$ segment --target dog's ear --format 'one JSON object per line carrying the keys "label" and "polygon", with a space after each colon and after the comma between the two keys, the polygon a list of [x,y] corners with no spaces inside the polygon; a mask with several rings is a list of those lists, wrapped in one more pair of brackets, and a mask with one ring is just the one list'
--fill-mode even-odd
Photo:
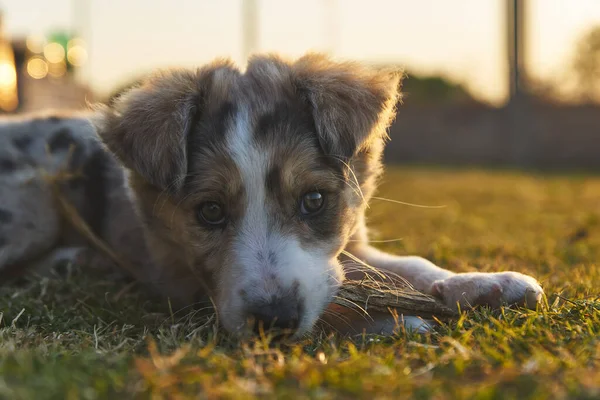
{"label": "dog's ear", "polygon": [[204,70],[192,71],[175,70],[159,72],[138,86],[130,89],[120,96],[109,106],[99,106],[95,115],[91,119],[105,145],[120,161],[124,166],[136,172],[148,182],[159,188],[175,192],[180,189],[187,171],[187,154],[186,147],[187,137],[193,128],[202,108],[203,94],[206,89],[208,76]]}
{"label": "dog's ear", "polygon": [[399,92],[402,73],[397,70],[381,70],[369,69],[356,63],[346,62],[338,63],[330,61],[327,57],[317,54],[310,54],[297,60],[293,65],[294,81],[297,90],[311,108],[320,140],[325,150],[331,154],[348,158],[362,149],[369,147],[376,140],[381,140],[387,137],[387,129],[395,116],[396,106],[401,97]]}

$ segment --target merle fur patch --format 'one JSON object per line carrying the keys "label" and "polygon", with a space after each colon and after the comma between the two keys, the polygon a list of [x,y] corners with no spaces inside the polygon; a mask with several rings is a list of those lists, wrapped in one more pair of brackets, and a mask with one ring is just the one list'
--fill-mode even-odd
{"label": "merle fur patch", "polygon": [[7,224],[13,221],[13,213],[5,209],[0,209],[0,224]]}
{"label": "merle fur patch", "polygon": [[19,137],[15,137],[13,140],[13,144],[17,149],[21,151],[25,151],[31,144],[33,140],[30,136],[26,135],[20,135]]}
{"label": "merle fur patch", "polygon": [[48,142],[49,149],[53,153],[60,151],[67,151],[70,147],[76,145],[77,143],[72,134],[68,128],[61,128],[53,134],[51,138]]}
{"label": "merle fur patch", "polygon": [[7,158],[0,158],[0,173],[8,173],[12,172],[16,170],[18,165],[17,164],[14,160]]}

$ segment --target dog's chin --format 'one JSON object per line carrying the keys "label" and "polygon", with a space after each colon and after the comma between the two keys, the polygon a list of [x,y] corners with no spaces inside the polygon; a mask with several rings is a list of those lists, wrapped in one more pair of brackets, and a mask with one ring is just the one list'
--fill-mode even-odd
{"label": "dog's chin", "polygon": [[330,301],[325,301],[321,306],[316,309],[306,313],[306,314],[301,321],[298,329],[291,337],[292,340],[297,340],[311,333],[316,324],[319,320],[323,312],[327,307],[330,303]]}

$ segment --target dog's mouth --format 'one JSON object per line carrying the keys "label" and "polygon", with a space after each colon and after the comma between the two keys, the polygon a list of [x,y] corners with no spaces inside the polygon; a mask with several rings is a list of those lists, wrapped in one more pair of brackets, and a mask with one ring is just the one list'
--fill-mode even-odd
{"label": "dog's mouth", "polygon": [[296,296],[285,299],[272,297],[271,302],[264,302],[240,299],[236,302],[229,299],[213,303],[218,319],[220,328],[240,339],[246,339],[260,337],[279,342],[294,341],[312,333],[325,311],[333,301],[340,287],[336,285],[328,288],[327,294],[319,300],[315,298],[307,299],[302,296]]}

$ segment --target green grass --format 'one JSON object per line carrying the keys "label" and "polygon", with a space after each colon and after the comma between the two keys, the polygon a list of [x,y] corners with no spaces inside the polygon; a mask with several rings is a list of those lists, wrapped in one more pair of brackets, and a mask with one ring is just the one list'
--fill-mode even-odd
{"label": "green grass", "polygon": [[68,269],[60,276],[34,280],[0,289],[0,397],[13,399],[80,398],[242,398],[259,397],[304,398],[459,398],[500,399],[600,398],[600,177],[557,175],[549,176],[502,172],[410,168],[389,170],[379,195],[414,203],[447,206],[440,209],[421,209],[374,200],[369,215],[378,239],[403,239],[380,244],[381,248],[400,254],[420,254],[456,271],[493,271],[511,269],[537,276],[547,292],[549,307],[540,311],[512,310],[472,312],[424,337],[403,331],[392,337],[363,336],[348,340],[322,335],[290,347],[269,346],[266,340],[237,344],[213,329],[213,321],[183,312],[171,313],[168,306],[148,296],[135,286],[125,286],[84,270]]}

